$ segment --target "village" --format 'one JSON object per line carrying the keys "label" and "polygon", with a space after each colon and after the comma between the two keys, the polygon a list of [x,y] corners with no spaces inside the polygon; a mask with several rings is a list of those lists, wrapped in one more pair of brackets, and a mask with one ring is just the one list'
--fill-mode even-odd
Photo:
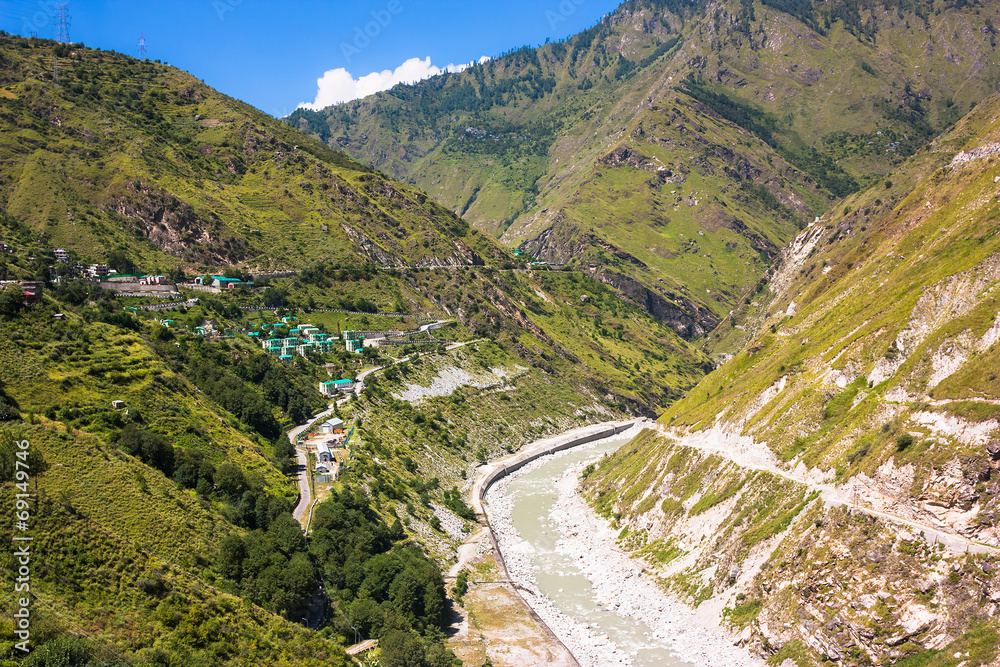
{"label": "village", "polygon": [[[300,499],[295,518],[308,525],[310,509],[352,465],[355,426],[348,427],[336,413],[338,407],[365,390],[363,378],[392,364],[426,352],[459,346],[452,340],[438,337],[438,331],[456,323],[452,320],[438,320],[395,312],[374,312],[318,307],[303,311],[295,307],[261,305],[254,295],[263,293],[270,280],[295,278],[296,272],[286,271],[250,276],[228,271],[225,275],[206,274],[185,278],[181,274],[121,273],[105,263],[84,265],[74,262],[75,256],[61,247],[33,251],[27,261],[44,264],[47,280],[1,280],[0,289],[16,288],[24,306],[42,303],[44,287],[59,291],[75,284],[89,285],[90,298],[103,293],[122,299],[116,306],[130,316],[150,319],[172,335],[182,334],[214,341],[241,338],[254,344],[282,364],[322,366],[329,378],[318,380],[318,393],[328,401],[328,409],[296,423],[287,434],[296,451]],[[363,325],[372,320],[383,325],[382,329],[364,330],[341,328],[349,319]],[[316,323],[298,321],[305,312],[336,314]],[[112,409],[128,414],[129,405],[118,397],[110,402]],[[217,311],[220,303],[208,295],[227,293],[236,297],[222,301],[224,314]],[[3,243],[0,252],[15,254],[14,249]],[[417,327],[404,329],[405,319],[413,320]],[[206,294],[201,299],[191,292]],[[384,327],[390,321],[395,328]],[[61,320],[62,312],[53,316]]]}

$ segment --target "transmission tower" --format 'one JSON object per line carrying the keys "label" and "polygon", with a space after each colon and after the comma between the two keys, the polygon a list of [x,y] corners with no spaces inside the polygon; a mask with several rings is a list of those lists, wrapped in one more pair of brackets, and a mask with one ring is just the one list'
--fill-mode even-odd
{"label": "transmission tower", "polygon": [[146,59],[147,43],[144,38],[144,34],[142,32],[140,35],[140,39],[138,43],[139,51],[139,59]]}
{"label": "transmission tower", "polygon": [[69,3],[58,3],[58,12],[56,16],[57,24],[56,41],[65,44],[69,43],[69,32],[70,18],[67,7]]}

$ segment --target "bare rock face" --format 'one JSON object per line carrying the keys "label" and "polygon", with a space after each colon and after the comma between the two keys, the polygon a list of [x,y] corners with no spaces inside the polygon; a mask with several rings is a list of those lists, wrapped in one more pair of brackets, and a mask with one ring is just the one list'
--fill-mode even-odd
{"label": "bare rock face", "polygon": [[638,281],[622,274],[605,269],[595,272],[594,277],[603,283],[614,287],[621,293],[628,296],[634,301],[683,337],[693,338],[713,329],[718,323],[718,318],[712,313],[698,306],[691,301],[675,293],[663,294],[647,287]]}
{"label": "bare rock face", "polygon": [[589,263],[588,257],[590,249],[599,248],[616,261],[629,264],[641,269],[648,268],[641,260],[605,240],[590,234],[580,234],[570,225],[566,224],[563,214],[559,213],[555,217],[552,225],[537,236],[521,245],[521,249],[542,260],[562,264],[575,262],[597,280],[616,289],[619,294],[645,310],[685,338],[693,338],[712,330],[719,322],[718,317],[686,296],[658,287],[649,287],[638,280],[610,267]]}
{"label": "bare rock face", "polygon": [[629,166],[651,172],[656,172],[658,167],[646,156],[625,146],[620,146],[615,149],[601,158],[598,162],[610,166]]}
{"label": "bare rock face", "polygon": [[119,216],[138,233],[169,254],[191,261],[220,264],[235,264],[252,254],[252,250],[244,239],[226,232],[221,221],[213,214],[203,215],[171,193],[151,185],[141,180],[126,182],[123,193],[115,197],[103,209]]}
{"label": "bare rock face", "polygon": [[990,456],[993,461],[1000,461],[1000,441],[996,440],[993,440],[986,445],[986,449]]}

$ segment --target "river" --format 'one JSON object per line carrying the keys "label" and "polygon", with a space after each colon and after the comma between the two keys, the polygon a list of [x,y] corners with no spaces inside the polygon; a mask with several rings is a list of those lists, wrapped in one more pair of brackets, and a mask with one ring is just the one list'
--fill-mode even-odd
{"label": "river", "polygon": [[[571,552],[564,534],[567,495],[572,496],[572,476],[588,462],[617,449],[629,440],[631,434],[598,441],[539,459],[512,475],[497,482],[490,490],[488,512],[512,577],[540,595],[526,597],[582,665],[634,665],[638,667],[682,667],[686,665],[668,645],[668,638],[656,638],[657,633],[640,620],[613,610],[616,603],[603,597],[578,566],[581,556]],[[562,485],[555,482],[564,478]]]}

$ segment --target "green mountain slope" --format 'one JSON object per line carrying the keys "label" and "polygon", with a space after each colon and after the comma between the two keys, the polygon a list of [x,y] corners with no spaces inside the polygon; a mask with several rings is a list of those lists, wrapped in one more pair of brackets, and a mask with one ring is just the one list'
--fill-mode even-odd
{"label": "green mountain slope", "polygon": [[[0,202],[6,212],[43,235],[49,244],[77,252],[82,260],[96,263],[119,249],[147,267],[242,265],[257,270],[288,268],[319,258],[396,265],[503,264],[505,257],[457,218],[419,193],[356,163],[242,103],[215,92],[186,73],[171,67],[77,46],[6,36],[0,38],[1,135],[0,152],[5,176],[0,188]],[[58,58],[58,82],[52,82],[54,60]]]}
{"label": "green mountain slope", "polygon": [[[706,355],[648,314],[643,306],[581,271],[523,268],[502,246],[411,187],[373,171],[171,68],[108,53],[0,35],[0,152],[0,236],[10,251],[0,254],[0,279],[40,281],[45,289],[38,303],[25,304],[20,284],[0,288],[0,459],[0,504],[13,511],[22,492],[32,493],[29,528],[41,551],[32,571],[33,656],[24,660],[13,640],[14,600],[4,600],[3,664],[52,665],[59,655],[136,665],[347,664],[343,649],[359,633],[382,640],[383,660],[419,655],[435,667],[452,664],[441,634],[445,601],[442,574],[462,536],[442,531],[438,512],[462,524],[459,487],[476,462],[571,426],[629,414],[655,415],[698,381],[712,366]],[[317,383],[390,364],[417,349],[435,352],[366,378],[365,396],[337,410],[355,428],[351,469],[322,492],[308,541],[290,513],[297,494],[286,430],[326,407]],[[108,262],[125,271],[215,274],[287,267],[288,274],[213,295],[180,285],[183,299],[122,295],[78,279],[54,256],[53,245],[68,249],[72,262]],[[351,355],[344,347],[283,362],[262,351],[257,334],[294,335],[282,318],[334,331],[414,330],[428,319],[450,321],[440,334],[463,345],[447,353],[418,333],[409,345]],[[463,376],[493,378],[485,389],[469,381],[425,398],[404,399],[410,385]],[[21,441],[32,450],[30,490],[21,492],[13,465]],[[58,82],[49,78],[55,54],[59,56]]]}
{"label": "green mountain slope", "polygon": [[996,87],[995,38],[996,7],[988,4],[913,2],[728,2],[715,5],[671,0],[626,3],[596,26],[564,42],[514,51],[461,73],[442,76],[315,112],[298,109],[288,122],[366,162],[419,186],[477,226],[548,261],[567,261],[648,302],[650,311],[687,336],[713,328],[757,281],[778,247],[791,238],[795,223],[824,212],[832,200],[879,179]]}
{"label": "green mountain slope", "polygon": [[[994,94],[880,185],[853,196],[803,232],[790,244],[752,311],[722,326],[718,334],[733,340],[734,325],[751,332],[749,343],[662,416],[660,433],[650,432],[594,472],[587,482],[596,505],[636,529],[630,546],[654,558],[661,553],[678,560],[660,567],[670,585],[699,601],[710,598],[759,650],[817,665],[824,655],[852,665],[919,654],[932,665],[958,651],[970,651],[970,664],[991,664],[997,653],[995,613],[1000,584],[993,564],[1000,553],[1000,530],[996,496],[1000,451],[1000,399],[997,382],[1000,246],[997,184],[1000,180],[1000,99]],[[701,544],[685,536],[699,530],[708,538]]]}

